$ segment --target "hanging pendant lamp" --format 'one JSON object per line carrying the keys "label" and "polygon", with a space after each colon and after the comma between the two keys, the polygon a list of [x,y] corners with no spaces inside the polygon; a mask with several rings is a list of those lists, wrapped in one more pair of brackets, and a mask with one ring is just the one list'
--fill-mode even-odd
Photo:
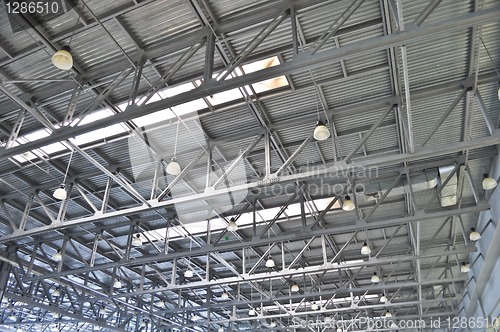
{"label": "hanging pendant lamp", "polygon": [[176,175],[180,174],[181,170],[179,163],[177,163],[176,152],[178,135],[179,125],[180,119],[178,119],[174,147],[174,155],[171,160],[171,161],[167,166],[166,172],[171,175]]}
{"label": "hanging pendant lamp", "polygon": [[371,278],[371,282],[374,283],[379,283],[380,279],[375,271],[373,275]]}
{"label": "hanging pendant lamp", "polygon": [[73,58],[71,54],[71,50],[69,46],[65,46],[60,50],[55,53],[52,58],[52,62],[54,66],[62,70],[68,70],[72,68],[73,64]]}
{"label": "hanging pendant lamp", "polygon": [[485,173],[483,176],[484,180],[483,178],[482,186],[484,190],[490,190],[496,187],[497,185],[497,184],[496,180],[491,177],[490,177],[488,173]]}
{"label": "hanging pendant lamp", "polygon": [[471,228],[471,232],[469,236],[471,242],[472,241],[474,242],[480,240],[481,238],[481,237],[480,233],[475,230],[475,228]]}
{"label": "hanging pendant lamp", "polygon": [[349,195],[347,195],[343,204],[342,209],[345,211],[351,211],[355,209],[355,205],[352,200],[351,200]]}
{"label": "hanging pendant lamp", "polygon": [[227,230],[233,232],[237,231],[238,229],[238,225],[236,223],[234,218],[231,218],[230,221],[227,226]]}
{"label": "hanging pendant lamp", "polygon": [[368,242],[364,242],[363,246],[361,250],[361,254],[365,255],[369,255],[371,252],[371,250],[367,243]]}
{"label": "hanging pendant lamp", "polygon": [[54,191],[53,196],[55,198],[61,200],[65,200],[67,197],[67,192],[65,188],[65,183],[69,169],[72,158],[74,151],[75,150],[72,150],[68,163],[64,177],[62,183],[59,188]]}

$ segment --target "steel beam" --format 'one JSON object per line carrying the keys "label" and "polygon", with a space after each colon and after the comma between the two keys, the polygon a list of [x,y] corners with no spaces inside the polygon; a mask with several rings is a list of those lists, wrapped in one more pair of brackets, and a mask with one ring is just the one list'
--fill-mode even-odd
{"label": "steel beam", "polygon": [[75,127],[70,130],[58,129],[54,135],[4,151],[0,151],[0,158],[11,157],[35,148],[57,142],[78,135],[121,122],[130,120],[143,115],[150,114],[158,110],[167,108],[232,89],[288,74],[302,72],[323,66],[332,61],[337,61],[375,52],[390,47],[410,43],[429,36],[452,31],[496,20],[500,12],[500,6],[480,11],[419,27],[408,27],[404,33],[394,34],[375,38],[350,44],[338,49],[334,49],[318,53],[311,56],[299,56],[295,59],[283,64],[223,81],[214,82],[208,87],[201,87],[185,93],[139,107],[131,104],[126,111],[85,125]]}
{"label": "steel beam", "polygon": [[[420,150],[412,154],[404,154],[392,155],[355,162],[348,164],[340,162],[328,165],[323,168],[302,173],[283,176],[275,181],[285,183],[300,180],[304,180],[312,176],[316,177],[328,174],[344,174],[345,171],[364,170],[381,165],[392,164],[432,157],[460,151],[493,145],[500,144],[500,135],[497,131],[495,134],[488,137],[470,140],[469,141],[449,144],[445,146],[439,146]],[[68,220],[67,222],[44,226],[1,237],[0,242],[3,242],[14,239],[72,226],[80,225],[106,218],[111,218],[129,215],[141,211],[163,208],[174,204],[206,199],[207,195],[211,197],[227,194],[230,191],[234,193],[242,191],[246,191],[251,188],[256,188],[262,185],[260,181],[229,187],[227,188],[219,189],[209,193],[201,193],[160,202],[158,201],[148,201],[148,204],[111,212],[101,215],[97,215],[74,220]]]}
{"label": "steel beam", "polygon": [[443,0],[431,0],[429,3],[413,22],[416,26],[420,26],[428,17],[441,2]]}
{"label": "steel beam", "polygon": [[309,54],[313,55],[332,37],[349,18],[361,5],[365,0],[354,0],[347,8],[329,27],[318,39],[311,47]]}
{"label": "steel beam", "polygon": [[[132,260],[122,260],[118,262],[113,262],[101,264],[94,267],[88,267],[63,271],[60,273],[51,273],[49,277],[56,277],[87,272],[91,270],[103,269],[107,269],[131,264],[135,265],[153,262],[154,261],[171,260],[176,258],[205,255],[215,250],[219,252],[229,252],[239,250],[243,247],[265,246],[276,242],[307,239],[313,236],[320,236],[334,233],[338,234],[349,233],[359,230],[373,229],[390,227],[415,221],[426,221],[438,218],[444,218],[451,216],[482,211],[489,209],[489,204],[482,202],[481,204],[471,207],[463,207],[459,209],[443,209],[437,212],[422,212],[412,216],[391,219],[389,218],[368,223],[360,220],[355,225],[335,226],[326,227],[322,229],[286,233],[270,238],[264,237],[247,240],[242,242],[223,244],[215,246],[211,245],[203,245],[197,248],[190,250],[180,250],[163,254],[161,253],[155,255],[149,256],[138,257]],[[9,235],[0,238],[0,240],[5,240]]]}

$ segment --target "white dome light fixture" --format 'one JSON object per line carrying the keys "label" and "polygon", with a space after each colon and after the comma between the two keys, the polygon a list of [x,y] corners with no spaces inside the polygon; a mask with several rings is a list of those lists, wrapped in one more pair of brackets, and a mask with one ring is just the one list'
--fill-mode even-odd
{"label": "white dome light fixture", "polygon": [[343,332],[342,328],[337,328],[337,330],[335,331],[339,332]]}
{"label": "white dome light fixture", "polygon": [[225,292],[221,294],[221,299],[225,300],[229,299],[229,294]]}
{"label": "white dome light fixture", "polygon": [[73,64],[73,59],[71,54],[71,50],[69,46],[63,46],[62,49],[55,53],[52,57],[52,62],[54,66],[62,70],[68,70],[72,68]]}
{"label": "white dome light fixture", "polygon": [[146,327],[147,325],[146,320],[145,322],[144,320],[140,322],[140,327]]}
{"label": "white dome light fixture", "polygon": [[468,273],[470,270],[469,266],[464,262],[463,262],[461,267],[460,270],[463,273]]}
{"label": "white dome light fixture", "polygon": [[319,309],[319,307],[316,303],[312,303],[311,308],[311,309],[315,311]]}
{"label": "white dome light fixture", "polygon": [[186,270],[184,273],[184,277],[189,278],[193,277],[194,274],[193,273],[191,270]]}
{"label": "white dome light fixture", "polygon": [[22,332],[24,331],[20,328],[17,328],[16,332]]}
{"label": "white dome light fixture", "polygon": [[223,327],[219,327],[218,330],[218,332],[224,332],[224,328]]}
{"label": "white dome light fixture", "polygon": [[387,298],[384,293],[380,298],[380,302],[385,303],[389,300]]}
{"label": "white dome light fixture", "polygon": [[475,241],[473,242],[480,240],[481,238],[481,237],[480,233],[475,230],[475,228],[471,228],[471,232],[469,236],[470,240],[471,241]]}
{"label": "white dome light fixture", "polygon": [[374,283],[379,283],[380,279],[375,271],[373,275],[371,278],[371,282]]}
{"label": "white dome light fixture", "polygon": [[53,196],[55,198],[61,200],[65,200],[67,197],[67,192],[65,189],[65,185],[63,184],[61,184],[59,188],[54,191]]}
{"label": "white dome light fixture", "polygon": [[137,234],[136,237],[133,238],[132,242],[132,246],[142,246],[143,244],[143,242],[140,236],[140,234]]}
{"label": "white dome light fixture", "polygon": [[104,315],[106,314],[106,311],[104,307],[99,310],[99,314]]}
{"label": "white dome light fixture", "polygon": [[291,291],[294,292],[298,292],[299,290],[299,286],[295,284],[291,287]]}
{"label": "white dome light fixture", "polygon": [[176,161],[177,159],[176,157],[172,157],[171,162],[167,165],[166,172],[171,175],[176,175],[180,174],[181,170],[179,163]]}
{"label": "white dome light fixture", "polygon": [[276,328],[276,322],[272,321],[270,324],[270,327],[274,328],[275,326]]}
{"label": "white dome light fixture", "polygon": [[117,289],[118,289],[122,287],[122,283],[121,283],[120,279],[118,279],[114,282],[113,287]]}
{"label": "white dome light fixture", "polygon": [[61,253],[59,249],[57,252],[53,254],[52,258],[55,262],[59,262],[62,261],[63,258]]}
{"label": "white dome light fixture", "polygon": [[255,316],[256,315],[256,311],[253,309],[249,309],[248,313],[250,317],[251,316]]}
{"label": "white dome light fixture", "polygon": [[53,297],[59,297],[61,295],[59,290],[57,289],[55,289],[52,294]]}
{"label": "white dome light fixture", "polygon": [[265,266],[269,268],[273,268],[275,267],[275,263],[273,259],[270,256],[269,259],[266,261]]}
{"label": "white dome light fixture", "polygon": [[496,180],[491,177],[490,177],[488,173],[486,173],[484,174],[483,175],[484,180],[483,178],[482,186],[484,190],[490,190],[496,187],[497,185],[497,184]]}
{"label": "white dome light fixture", "polygon": [[355,205],[353,201],[351,200],[349,195],[347,195],[343,204],[342,209],[345,211],[351,211],[355,209]]}
{"label": "white dome light fixture", "polygon": [[227,226],[227,230],[231,232],[234,232],[238,230],[238,225],[236,223],[234,218],[231,218],[230,221]]}
{"label": "white dome light fixture", "polygon": [[15,322],[17,321],[17,317],[15,315],[11,315],[10,317],[9,315],[9,320]]}
{"label": "white dome light fixture", "polygon": [[313,135],[316,140],[321,141],[325,140],[330,137],[330,133],[329,130],[325,124],[320,120],[318,120],[315,130]]}
{"label": "white dome light fixture", "polygon": [[387,313],[386,312],[385,317],[392,317],[392,315],[388,310]]}
{"label": "white dome light fixture", "polygon": [[165,306],[165,302],[161,300],[157,302],[157,306],[158,306],[162,308]]}
{"label": "white dome light fixture", "polygon": [[364,242],[363,247],[361,249],[361,254],[366,255],[367,255],[371,254],[371,250],[367,243],[368,242]]}
{"label": "white dome light fixture", "polygon": [[52,316],[55,320],[56,319],[60,318],[60,317],[59,313],[53,313]]}

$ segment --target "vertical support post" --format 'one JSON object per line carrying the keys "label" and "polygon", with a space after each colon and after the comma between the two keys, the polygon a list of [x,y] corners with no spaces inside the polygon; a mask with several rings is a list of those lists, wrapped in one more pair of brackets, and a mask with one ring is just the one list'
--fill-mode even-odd
{"label": "vertical support post", "polygon": [[106,213],[109,199],[111,189],[112,185],[112,179],[108,177],[104,195],[102,202],[101,211],[102,214]]}
{"label": "vertical support post", "polygon": [[18,116],[13,126],[5,147],[7,149],[11,148],[16,140],[17,140],[19,132],[21,128],[25,118],[26,111],[25,109],[21,109],[18,114]]}
{"label": "vertical support post", "polygon": [[[29,215],[29,213],[31,209],[32,201],[33,203],[34,194],[31,194],[28,198],[28,200],[25,206],[25,207],[21,221],[20,225],[19,230],[24,231]],[[64,205],[64,201],[61,205],[62,206]]]}
{"label": "vertical support post", "polygon": [[296,9],[293,5],[290,9],[291,21],[292,34],[293,46],[293,57],[295,57],[298,53],[299,52],[298,47],[297,24]]}
{"label": "vertical support post", "polygon": [[154,176],[152,185],[150,199],[152,200],[156,198],[159,180],[160,179],[160,175],[162,172],[162,160],[159,160],[156,164]]}
{"label": "vertical support post", "polygon": [[267,179],[270,177],[271,173],[271,154],[270,137],[271,133],[268,131],[266,131],[265,138],[265,179]]}
{"label": "vertical support post", "polygon": [[58,262],[57,271],[57,272],[61,272],[62,271],[63,263],[65,255],[66,248],[68,239],[66,236],[63,241],[62,248],[61,246],[61,251],[62,259]]}
{"label": "vertical support post", "polygon": [[211,80],[213,75],[214,55],[215,49],[215,37],[211,31],[208,32],[206,47],[205,58],[205,63],[203,81],[207,82]]}
{"label": "vertical support post", "polygon": [[212,166],[213,148],[211,144],[208,147],[207,165],[206,178],[206,188],[212,187],[211,186],[211,180]]}

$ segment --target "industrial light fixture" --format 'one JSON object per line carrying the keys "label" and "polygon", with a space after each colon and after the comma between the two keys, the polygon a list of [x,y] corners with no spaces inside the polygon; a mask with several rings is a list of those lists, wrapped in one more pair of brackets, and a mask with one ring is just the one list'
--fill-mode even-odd
{"label": "industrial light fixture", "polygon": [[65,46],[60,50],[55,53],[52,58],[52,62],[54,66],[62,70],[68,70],[72,68],[73,64],[73,59],[71,53],[71,49],[69,46]]}
{"label": "industrial light fixture", "polygon": [[218,330],[218,332],[223,332],[224,330],[224,328],[223,327],[219,327]]}
{"label": "industrial light fixture", "polygon": [[161,300],[157,302],[157,306],[161,307],[162,309],[165,305],[164,301]]}
{"label": "industrial light fixture", "polygon": [[14,321],[12,322],[16,322],[17,321],[17,317],[15,315],[11,315],[10,317],[9,315],[9,320]]}
{"label": "industrial light fixture", "polygon": [[174,147],[174,154],[172,158],[170,163],[167,165],[166,172],[171,175],[178,175],[181,171],[180,165],[177,163],[176,152],[177,144],[178,134],[180,119],[178,119]]}
{"label": "industrial light fixture", "polygon": [[234,232],[238,230],[238,225],[236,223],[234,218],[231,218],[230,221],[227,226],[227,230],[231,232]]}
{"label": "industrial light fixture", "polygon": [[140,236],[140,234],[137,234],[136,237],[133,238],[132,242],[132,246],[142,246],[143,242]]}
{"label": "industrial light fixture", "polygon": [[65,185],[63,184],[61,184],[59,188],[54,191],[53,196],[55,198],[61,200],[65,200],[67,197],[67,193],[65,189]]}
{"label": "industrial light fixture", "polygon": [[337,330],[335,331],[339,332],[343,332],[342,328],[337,328]]}
{"label": "industrial light fixture", "polygon": [[351,211],[355,209],[355,205],[354,204],[351,200],[349,195],[347,195],[343,204],[342,209],[345,211]]}
{"label": "industrial light fixture", "polygon": [[299,286],[295,284],[291,287],[291,291],[294,292],[298,292],[299,290]]}
{"label": "industrial light fixture", "polygon": [[316,303],[312,303],[311,308],[312,310],[316,310],[315,311],[319,309],[319,307]]}
{"label": "industrial light fixture", "polygon": [[475,228],[471,228],[471,232],[469,237],[470,239],[470,241],[477,241],[481,239],[481,237],[480,233],[475,230]]}
{"label": "industrial light fixture", "polygon": [[189,278],[193,277],[193,272],[190,270],[186,270],[184,273],[184,277]]}
{"label": "industrial light fixture", "polygon": [[54,191],[53,196],[55,198],[61,200],[65,200],[67,197],[67,192],[65,188],[65,183],[69,169],[72,158],[74,151],[75,150],[72,150],[68,163],[65,173],[64,178],[59,188]]}
{"label": "industrial light fixture", "polygon": [[388,301],[387,296],[386,298],[385,294],[383,294],[380,299],[380,302],[385,303]]}
{"label": "industrial light fixture", "polygon": [[498,98],[500,101],[500,82],[499,80],[499,85],[498,94]]}
{"label": "industrial light fixture", "polygon": [[462,273],[468,273],[470,270],[469,266],[465,264],[467,263],[463,262],[461,267],[460,269]]}
{"label": "industrial light fixture", "polygon": [[20,328],[17,328],[16,332],[22,332],[24,331]]}
{"label": "industrial light fixture", "polygon": [[248,311],[249,316],[255,316],[256,314],[255,310],[252,308]]}
{"label": "industrial light fixture", "polygon": [[56,319],[60,318],[60,317],[59,313],[53,313],[52,315],[54,319]]}
{"label": "industrial light fixture", "polygon": [[490,177],[488,173],[484,173],[486,174],[483,174],[483,179],[484,177],[482,184],[484,190],[489,190],[494,188],[498,185],[497,184],[496,180]]}
{"label": "industrial light fixture", "polygon": [[62,259],[63,258],[61,253],[59,249],[57,252],[53,254],[52,259],[56,262],[60,262]]}
{"label": "industrial light fixture", "polygon": [[329,130],[321,120],[318,120],[316,127],[314,131],[314,135],[313,135],[316,140],[321,141],[325,140],[330,137],[330,133]]}
{"label": "industrial light fixture", "polygon": [[373,275],[371,278],[371,282],[374,283],[379,283],[380,279],[375,271]]}
{"label": "industrial light fixture", "polygon": [[394,321],[392,321],[390,327],[391,328],[397,328],[398,327]]}
{"label": "industrial light fixture", "polygon": [[270,327],[274,328],[275,326],[276,328],[276,324],[273,320],[270,324]]}
{"label": "industrial light fixture", "polygon": [[321,141],[326,140],[330,135],[329,129],[328,129],[320,118],[319,108],[318,101],[319,98],[318,93],[318,88],[315,82],[314,81],[315,99],[317,112],[318,120],[314,131],[313,136],[316,140]]}
{"label": "industrial light fixture", "polygon": [[392,315],[388,310],[387,313],[386,312],[385,317],[392,317]]}
{"label": "industrial light fixture", "polygon": [[371,250],[367,243],[368,242],[364,242],[363,247],[361,249],[361,254],[365,255],[369,255],[371,252]]}
{"label": "industrial light fixture", "polygon": [[332,320],[332,318],[328,316],[324,318],[324,321],[327,322],[331,322]]}
{"label": "industrial light fixture", "polygon": [[275,267],[275,263],[273,259],[270,256],[269,259],[266,261],[265,266],[269,268],[271,268]]}
{"label": "industrial light fixture", "polygon": [[167,165],[166,172],[171,175],[178,175],[181,171],[180,165],[177,163],[176,158],[177,157],[172,157],[171,162]]}
{"label": "industrial light fixture", "polygon": [[146,321],[142,320],[140,323],[140,327],[146,327],[147,326]]}
{"label": "industrial light fixture", "polygon": [[224,300],[227,300],[229,297],[228,293],[225,292],[221,294],[221,298]]}
{"label": "industrial light fixture", "polygon": [[103,315],[106,314],[106,311],[104,307],[103,307],[99,310],[99,314]]}
{"label": "industrial light fixture", "polygon": [[121,283],[120,279],[118,279],[114,282],[113,286],[114,288],[118,288],[117,289],[122,287],[122,283]]}
{"label": "industrial light fixture", "polygon": [[60,292],[59,289],[56,288],[53,292],[52,295],[54,297],[58,297],[60,296]]}

